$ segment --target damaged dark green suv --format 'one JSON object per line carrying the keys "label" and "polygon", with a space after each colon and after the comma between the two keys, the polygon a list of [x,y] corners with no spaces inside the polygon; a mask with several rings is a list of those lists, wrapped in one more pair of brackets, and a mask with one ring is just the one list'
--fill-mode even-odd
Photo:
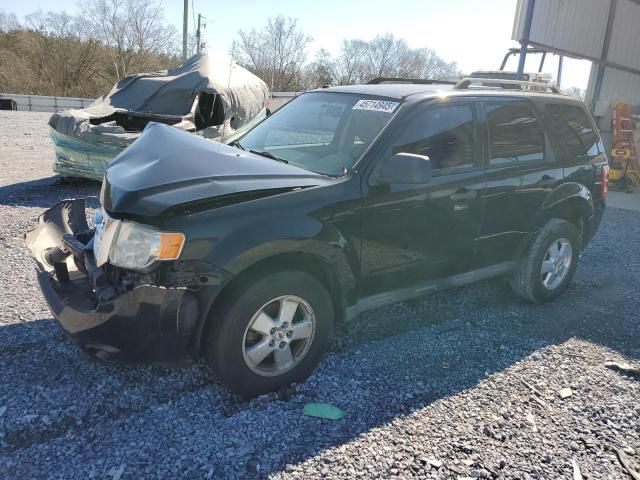
{"label": "damaged dark green suv", "polygon": [[141,137],[114,160],[106,173],[93,229],[86,224],[84,200],[67,200],[47,211],[26,240],[38,264],[40,285],[55,317],[82,348],[102,359],[161,360],[201,356],[233,391],[252,396],[307,378],[326,350],[334,324],[369,309],[495,276],[509,276],[516,294],[534,302],[547,302],[560,295],[572,278],[581,252],[598,228],[605,205],[607,162],[596,127],[581,102],[564,96],[512,90],[455,88],[448,85],[382,84],[324,89],[303,94],[230,145],[208,141],[161,124],[150,124]]}

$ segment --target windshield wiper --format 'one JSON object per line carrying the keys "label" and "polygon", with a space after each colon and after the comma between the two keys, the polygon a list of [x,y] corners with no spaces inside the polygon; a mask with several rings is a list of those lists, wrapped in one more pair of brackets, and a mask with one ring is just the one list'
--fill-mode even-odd
{"label": "windshield wiper", "polygon": [[240,143],[238,140],[232,141],[234,142],[229,143],[229,146],[235,147],[240,149],[242,150],[246,150]]}
{"label": "windshield wiper", "polygon": [[267,151],[248,150],[252,153],[258,155],[281,162],[286,164],[290,163],[285,159],[280,157],[278,157]]}

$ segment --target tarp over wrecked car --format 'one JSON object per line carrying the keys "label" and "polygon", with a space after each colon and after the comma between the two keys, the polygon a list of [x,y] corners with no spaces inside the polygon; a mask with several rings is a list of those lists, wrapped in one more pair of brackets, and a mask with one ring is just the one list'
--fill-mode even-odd
{"label": "tarp over wrecked car", "polygon": [[50,134],[55,145],[56,158],[52,169],[63,176],[82,177],[100,180],[110,161],[139,136],[149,121],[164,123],[185,131],[195,132],[207,138],[221,141],[235,133],[249,128],[266,116],[268,89],[265,83],[247,70],[231,62],[228,57],[218,57],[204,51],[192,57],[179,67],[159,72],[138,74],[127,77],[118,82],[106,96],[101,97],[85,109],[73,109],[54,114],[49,120]]}

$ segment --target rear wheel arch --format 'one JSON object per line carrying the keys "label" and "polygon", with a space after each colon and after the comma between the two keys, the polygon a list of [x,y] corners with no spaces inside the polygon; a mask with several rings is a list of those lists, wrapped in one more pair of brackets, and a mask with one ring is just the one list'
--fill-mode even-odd
{"label": "rear wheel arch", "polygon": [[[519,260],[523,259],[528,253],[539,233],[547,224],[555,219],[564,220],[576,227],[581,240],[581,248],[585,246],[586,234],[587,220],[592,217],[595,211],[594,205],[589,192],[584,186],[579,185],[580,188],[577,193],[560,198],[556,197],[554,202],[547,201],[539,210],[531,232],[519,243],[515,259]],[[552,194],[549,200],[553,198]]]}
{"label": "rear wheel arch", "polygon": [[595,210],[592,200],[590,196],[586,198],[582,195],[573,195],[558,202],[544,211],[544,224],[553,219],[559,219],[567,221],[576,227],[583,243],[585,236],[585,229],[587,221],[593,216]]}
{"label": "rear wheel arch", "polygon": [[197,353],[202,355],[205,344],[206,333],[207,329],[213,327],[210,324],[211,312],[240,288],[271,274],[284,271],[298,271],[306,273],[317,279],[328,291],[332,300],[336,323],[343,321],[348,295],[343,284],[338,277],[331,265],[318,255],[300,252],[287,252],[264,258],[246,267],[234,275],[218,295],[204,316],[196,341]]}

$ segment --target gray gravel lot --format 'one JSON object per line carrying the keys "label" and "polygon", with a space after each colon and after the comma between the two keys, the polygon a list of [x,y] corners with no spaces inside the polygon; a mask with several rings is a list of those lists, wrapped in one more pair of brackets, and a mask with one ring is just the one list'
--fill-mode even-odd
{"label": "gray gravel lot", "polygon": [[[575,462],[585,478],[629,479],[616,457],[619,448],[640,465],[640,380],[605,368],[605,360],[640,362],[640,212],[609,208],[601,229],[584,254],[571,288],[556,303],[535,307],[515,299],[502,281],[492,281],[373,311],[338,329],[331,351],[316,372],[289,401],[245,402],[231,396],[198,364],[180,368],[115,365],[93,361],[67,340],[50,315],[36,285],[34,270],[21,238],[44,208],[63,198],[98,194],[98,184],[60,185],[49,173],[53,152],[46,131],[47,114],[0,112],[0,399],[0,478],[97,478],[101,479],[180,478],[353,478],[357,477],[484,478],[573,478]],[[302,407],[309,401],[331,402],[345,411],[347,416],[336,422],[303,416]],[[561,400],[558,390],[569,387],[571,396]]]}

